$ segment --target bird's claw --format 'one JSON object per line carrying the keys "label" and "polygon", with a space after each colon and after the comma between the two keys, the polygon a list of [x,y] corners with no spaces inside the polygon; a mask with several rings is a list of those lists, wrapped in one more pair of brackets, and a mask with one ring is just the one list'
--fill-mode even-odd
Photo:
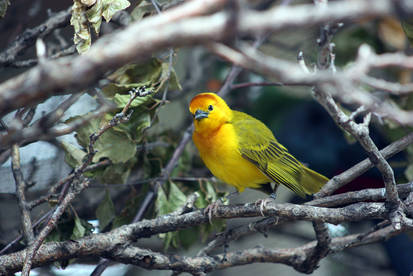
{"label": "bird's claw", "polygon": [[212,215],[217,213],[217,212],[219,205],[222,205],[222,203],[221,199],[219,199],[214,202],[210,204],[206,207],[205,206],[204,213],[206,215],[208,215],[209,223],[212,224]]}
{"label": "bird's claw", "polygon": [[276,199],[276,194],[274,193],[272,193],[268,198],[262,199],[257,200],[255,203],[256,206],[259,206],[261,215],[264,217],[265,216],[264,212],[264,208],[266,208],[266,204]]}

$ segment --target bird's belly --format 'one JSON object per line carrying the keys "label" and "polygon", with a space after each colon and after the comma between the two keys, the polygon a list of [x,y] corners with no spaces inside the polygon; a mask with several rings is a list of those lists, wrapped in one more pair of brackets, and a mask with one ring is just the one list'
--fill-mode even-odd
{"label": "bird's belly", "polygon": [[[211,137],[211,140],[206,143],[205,139],[199,140],[194,137],[194,141],[205,164],[216,177],[226,183],[236,187],[241,192],[246,188],[258,188],[262,184],[270,182],[269,178],[260,171],[254,164],[243,158],[239,152],[237,142],[226,138],[227,137]],[[210,141],[213,139],[220,140],[218,141]]]}
{"label": "bird's belly", "polygon": [[248,161],[244,159],[236,158],[230,158],[229,156],[225,156],[218,161],[211,161],[210,163],[208,159],[204,160],[206,165],[215,176],[226,183],[234,186],[241,192],[246,188],[258,188],[261,184],[269,182],[269,179],[258,169],[254,165]]}

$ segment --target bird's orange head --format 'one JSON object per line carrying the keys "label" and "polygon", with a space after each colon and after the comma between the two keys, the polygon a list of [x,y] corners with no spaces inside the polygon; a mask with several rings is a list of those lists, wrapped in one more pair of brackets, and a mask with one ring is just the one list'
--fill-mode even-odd
{"label": "bird's orange head", "polygon": [[194,118],[195,131],[198,132],[207,134],[216,130],[224,124],[228,122],[232,119],[232,110],[228,106],[224,100],[215,93],[201,93],[194,97],[190,102],[189,109]]}

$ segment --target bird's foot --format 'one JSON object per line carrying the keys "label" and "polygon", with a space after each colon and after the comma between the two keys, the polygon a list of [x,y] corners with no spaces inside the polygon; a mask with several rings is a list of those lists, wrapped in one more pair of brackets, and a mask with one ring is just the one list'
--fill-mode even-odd
{"label": "bird's foot", "polygon": [[260,199],[255,202],[255,205],[260,207],[260,212],[262,216],[266,216],[264,214],[264,209],[266,208],[266,204],[276,199],[276,193],[271,193],[270,196],[264,199]]}
{"label": "bird's foot", "polygon": [[223,203],[221,199],[217,199],[216,201],[210,204],[206,207],[205,207],[204,211],[204,215],[208,215],[208,218],[211,225],[212,223],[212,215],[217,213],[218,207],[223,204]]}

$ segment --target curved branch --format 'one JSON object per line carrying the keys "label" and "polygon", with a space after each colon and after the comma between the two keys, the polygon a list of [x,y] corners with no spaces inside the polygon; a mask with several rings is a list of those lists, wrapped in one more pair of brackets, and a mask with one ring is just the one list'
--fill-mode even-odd
{"label": "curved branch", "polygon": [[[230,28],[238,25],[238,30],[230,31],[248,34],[255,34],[266,30],[271,31],[277,31],[289,26],[306,26],[332,20],[352,19],[362,17],[366,15],[387,15],[393,13],[393,1],[387,0],[366,1],[362,6],[359,2],[341,1],[331,5],[323,10],[307,5],[281,8],[285,16],[277,17],[281,10],[272,10],[265,12],[243,11],[238,17],[243,19],[237,24],[227,24],[231,19],[231,13],[219,12],[208,16],[194,17],[207,14],[224,6],[227,0],[211,0],[205,1],[195,0],[169,10],[159,15],[149,17],[139,22],[133,23],[123,30],[104,36],[93,45],[88,52],[80,56],[61,58],[35,67],[23,74],[0,85],[0,116],[29,103],[42,101],[46,98],[64,92],[61,90],[69,88],[83,89],[91,85],[108,70],[117,68],[127,63],[144,59],[155,52],[166,48],[209,43],[215,41],[223,41]],[[305,17],[298,17],[294,14],[301,14],[305,11]],[[292,75],[290,70],[283,70]],[[407,3],[406,7],[411,8]]]}
{"label": "curved branch", "polygon": [[[150,228],[137,228],[131,224],[104,234],[93,235],[76,241],[56,242],[50,242],[42,245],[33,261],[33,266],[38,266],[60,260],[65,260],[76,257],[99,256],[125,263],[137,265],[145,268],[191,272],[208,272],[219,269],[259,262],[282,263],[292,266],[299,271],[305,260],[315,250],[317,242],[313,241],[297,248],[281,249],[254,248],[210,256],[184,257],[159,253],[129,245],[124,247],[122,245],[125,241],[125,233],[131,241],[149,235]],[[333,238],[330,243],[331,253],[339,252],[347,248],[358,246],[382,240],[399,233],[406,229],[395,230],[391,225],[384,228],[367,233],[350,235],[343,237]],[[14,272],[21,269],[25,254],[25,250],[8,255],[0,257],[0,273],[4,274]],[[140,235],[134,237],[130,235],[129,228],[139,229]],[[146,224],[150,221],[144,221],[139,224]],[[209,218],[205,217],[204,222],[208,222]]]}

